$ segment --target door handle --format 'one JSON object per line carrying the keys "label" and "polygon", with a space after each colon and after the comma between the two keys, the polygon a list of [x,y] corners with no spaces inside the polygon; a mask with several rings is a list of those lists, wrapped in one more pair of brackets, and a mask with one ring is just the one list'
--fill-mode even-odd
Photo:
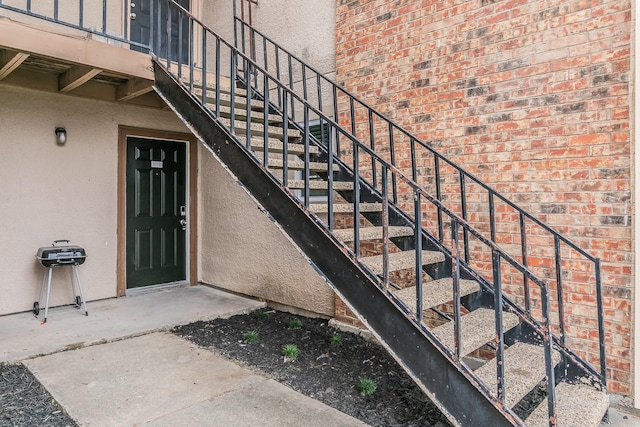
{"label": "door handle", "polygon": [[137,13],[132,13],[134,12],[130,13],[130,18],[131,20],[135,20],[137,15],[135,14]]}
{"label": "door handle", "polygon": [[135,8],[136,7],[135,3],[132,2],[130,5],[131,8]]}
{"label": "door handle", "polygon": [[186,230],[186,227],[187,223],[186,219],[181,219],[180,222],[180,224],[182,228],[182,230]]}

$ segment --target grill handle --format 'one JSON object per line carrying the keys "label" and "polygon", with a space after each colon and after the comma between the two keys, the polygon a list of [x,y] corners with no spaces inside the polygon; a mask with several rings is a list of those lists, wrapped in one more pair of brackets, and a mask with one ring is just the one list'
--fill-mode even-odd
{"label": "grill handle", "polygon": [[54,240],[52,244],[52,246],[56,246],[57,243],[68,243],[71,241],[66,239],[65,239],[62,239],[58,240]]}

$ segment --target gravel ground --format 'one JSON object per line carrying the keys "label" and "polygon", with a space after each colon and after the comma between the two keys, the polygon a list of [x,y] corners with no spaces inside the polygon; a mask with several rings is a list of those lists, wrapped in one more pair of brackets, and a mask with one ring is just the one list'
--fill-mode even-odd
{"label": "gravel ground", "polygon": [[0,363],[0,426],[49,426],[53,427],[78,426],[75,422],[64,413],[64,411],[24,365],[20,364],[10,364]]}
{"label": "gravel ground", "polygon": [[[323,402],[372,426],[450,426],[446,419],[391,357],[381,347],[353,334],[342,332],[329,327],[326,320],[305,318],[286,313],[268,310],[205,322],[198,322],[174,328],[174,333],[225,356],[266,373],[280,382],[306,395]],[[355,387],[360,378],[366,378],[374,381],[376,388],[372,395],[362,396]],[[295,360],[286,359],[281,352],[285,344],[295,344],[300,352]],[[244,335],[250,331],[257,332],[257,340],[250,344],[245,342]],[[340,335],[342,340],[341,346],[330,343],[332,335]],[[295,320],[301,323],[300,328],[291,328]]]}

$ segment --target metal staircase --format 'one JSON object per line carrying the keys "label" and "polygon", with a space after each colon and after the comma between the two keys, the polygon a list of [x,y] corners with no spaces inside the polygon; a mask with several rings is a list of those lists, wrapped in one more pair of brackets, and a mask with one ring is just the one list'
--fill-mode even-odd
{"label": "metal staircase", "polygon": [[[326,78],[241,20],[236,20],[236,43],[225,41],[171,0],[165,2],[169,14],[176,14],[181,25],[188,17],[188,30],[167,28],[166,40],[189,36],[189,63],[154,57],[156,91],[300,248],[337,293],[455,425],[597,426],[608,408],[599,264],[598,260]],[[597,336],[588,348],[569,349],[574,340],[564,314],[564,284],[573,282],[576,263],[586,279],[581,285],[593,288],[598,324],[589,328],[589,336]],[[532,261],[539,247],[530,242],[551,242],[550,264],[543,271]],[[504,243],[505,234],[516,240],[520,253]],[[334,107],[330,115],[321,111],[329,96]],[[487,212],[480,216],[476,200],[487,206]],[[313,126],[320,127],[319,137],[312,133]]]}

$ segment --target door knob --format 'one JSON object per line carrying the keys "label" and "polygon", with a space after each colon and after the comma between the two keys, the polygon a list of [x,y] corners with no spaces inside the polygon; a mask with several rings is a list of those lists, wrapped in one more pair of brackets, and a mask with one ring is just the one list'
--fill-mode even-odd
{"label": "door knob", "polygon": [[182,225],[182,230],[186,230],[187,221],[185,219],[181,219],[180,222],[181,227]]}
{"label": "door knob", "polygon": [[135,3],[132,2],[130,5],[131,8],[135,8],[136,7]]}
{"label": "door knob", "polygon": [[135,20],[136,18],[136,13],[132,13],[134,12],[130,13],[130,18],[131,20]]}

